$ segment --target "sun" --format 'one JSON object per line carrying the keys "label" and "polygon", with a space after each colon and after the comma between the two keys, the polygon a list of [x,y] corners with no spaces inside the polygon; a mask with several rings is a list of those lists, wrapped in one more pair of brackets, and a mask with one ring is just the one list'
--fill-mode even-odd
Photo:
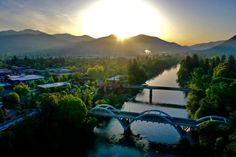
{"label": "sun", "polygon": [[161,17],[156,8],[152,7],[152,5],[143,0],[100,0],[95,3],[84,11],[82,19],[82,32],[95,37],[99,37],[107,35],[114,34],[120,39],[124,39],[136,35],[141,34],[154,35],[159,37],[162,36],[163,29],[163,25]]}

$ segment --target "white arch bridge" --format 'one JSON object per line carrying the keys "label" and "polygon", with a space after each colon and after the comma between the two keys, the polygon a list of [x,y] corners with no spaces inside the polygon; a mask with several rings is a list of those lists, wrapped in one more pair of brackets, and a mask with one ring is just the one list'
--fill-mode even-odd
{"label": "white arch bridge", "polygon": [[107,117],[114,118],[118,120],[122,126],[125,132],[129,130],[132,123],[139,120],[140,121],[153,122],[160,123],[169,124],[175,128],[179,134],[181,138],[189,138],[189,136],[188,136],[191,132],[193,130],[199,127],[201,123],[208,121],[212,121],[218,124],[228,124],[229,122],[227,118],[219,116],[212,115],[200,118],[200,119],[195,120],[187,119],[183,118],[173,117],[162,111],[158,110],[147,110],[141,113],[124,111],[119,110],[107,104],[100,104],[102,105],[98,105],[90,110],[88,113],[89,115],[96,116]]}

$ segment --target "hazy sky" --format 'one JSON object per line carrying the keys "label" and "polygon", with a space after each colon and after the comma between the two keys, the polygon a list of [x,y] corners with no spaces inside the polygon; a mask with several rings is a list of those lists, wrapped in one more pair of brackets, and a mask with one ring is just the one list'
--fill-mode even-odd
{"label": "hazy sky", "polygon": [[0,0],[0,30],[7,30],[12,29],[17,30],[28,29],[36,29],[50,33],[69,33],[77,35],[87,34],[95,37],[104,36],[112,33],[116,33],[122,36],[127,36],[140,33],[156,36],[166,40],[176,42],[183,45],[230,38],[231,36],[236,35],[236,0]]}

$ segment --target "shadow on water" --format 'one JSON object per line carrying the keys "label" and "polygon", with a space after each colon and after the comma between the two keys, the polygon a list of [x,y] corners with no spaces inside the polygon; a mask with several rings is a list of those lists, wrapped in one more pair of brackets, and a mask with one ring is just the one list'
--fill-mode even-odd
{"label": "shadow on water", "polygon": [[90,152],[88,156],[91,157],[95,156],[100,157],[109,156],[124,157],[128,156],[143,157],[143,156],[150,157],[157,157],[155,156],[164,157],[177,157],[179,156],[175,154],[177,153],[173,151],[176,146],[177,145],[173,145],[161,144],[153,143],[144,138],[139,135],[135,135],[131,133],[132,134],[123,134],[107,136],[103,137],[100,135],[98,135],[97,140],[97,148]]}

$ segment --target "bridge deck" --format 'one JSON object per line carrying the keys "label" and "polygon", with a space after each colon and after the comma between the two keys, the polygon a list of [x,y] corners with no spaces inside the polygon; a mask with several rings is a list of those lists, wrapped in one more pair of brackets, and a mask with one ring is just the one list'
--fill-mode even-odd
{"label": "bridge deck", "polygon": [[[165,118],[169,120],[173,122],[174,124],[183,126],[188,127],[192,127],[196,126],[196,121],[188,119],[175,117],[162,116],[159,116],[155,114],[145,114],[147,115],[143,115],[142,118],[136,120],[144,121],[149,122],[150,122],[167,123],[165,124],[169,123],[164,119]],[[115,114],[113,116],[111,113],[100,111],[96,110],[98,111],[93,112],[89,112],[90,115],[99,116],[115,118],[124,118],[132,120],[136,119],[136,117],[140,116],[140,113],[135,112],[119,111],[111,111]],[[161,117],[165,117],[163,118]]]}
{"label": "bridge deck", "polygon": [[161,90],[171,90],[178,91],[189,92],[189,89],[176,87],[172,87],[160,86],[156,86],[142,85],[126,85],[128,86],[124,86],[124,88],[137,89],[146,89]]}

